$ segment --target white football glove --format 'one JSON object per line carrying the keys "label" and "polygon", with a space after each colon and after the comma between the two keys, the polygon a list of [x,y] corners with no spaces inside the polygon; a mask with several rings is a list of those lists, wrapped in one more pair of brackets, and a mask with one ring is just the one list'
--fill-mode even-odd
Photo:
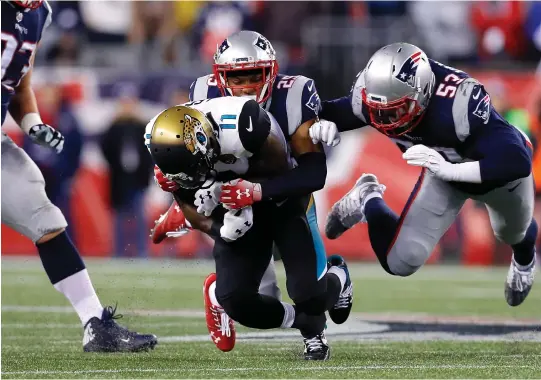
{"label": "white football glove", "polygon": [[195,199],[194,204],[197,208],[197,212],[206,216],[210,216],[214,210],[220,203],[219,199],[221,194],[222,182],[214,182],[210,187],[203,189],[199,189],[195,194]]}
{"label": "white football glove", "polygon": [[63,150],[64,138],[62,134],[57,130],[46,124],[37,124],[30,128],[28,134],[30,138],[33,142],[43,146],[53,148],[58,155]]}
{"label": "white football glove", "polygon": [[334,147],[339,144],[341,139],[340,134],[335,123],[330,121],[324,120],[319,120],[312,125],[309,130],[309,134],[314,144],[321,142],[326,144],[326,145]]}
{"label": "white football glove", "polygon": [[224,223],[220,230],[220,235],[224,241],[231,242],[245,235],[253,225],[253,214],[252,207],[249,206],[238,210],[231,210],[227,212],[224,216]]}
{"label": "white football glove", "polygon": [[423,145],[415,145],[406,150],[402,157],[406,160],[409,165],[427,168],[432,174],[441,179],[447,181],[452,181],[456,180],[455,165],[448,162],[436,151]]}

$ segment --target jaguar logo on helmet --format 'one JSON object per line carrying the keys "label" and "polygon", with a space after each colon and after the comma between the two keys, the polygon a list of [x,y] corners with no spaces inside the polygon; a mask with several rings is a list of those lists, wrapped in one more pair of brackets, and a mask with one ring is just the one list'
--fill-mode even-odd
{"label": "jaguar logo on helmet", "polygon": [[200,152],[207,155],[207,144],[208,138],[204,130],[202,123],[196,118],[185,113],[184,118],[184,143],[188,150],[193,154]]}
{"label": "jaguar logo on helmet", "polygon": [[395,78],[415,89],[415,79],[419,62],[421,59],[422,52],[418,51],[410,56],[402,65],[397,75],[395,75]]}

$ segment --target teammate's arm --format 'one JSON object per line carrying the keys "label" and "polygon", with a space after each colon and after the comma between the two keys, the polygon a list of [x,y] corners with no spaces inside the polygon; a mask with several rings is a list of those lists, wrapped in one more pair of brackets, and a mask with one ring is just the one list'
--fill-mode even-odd
{"label": "teammate's arm", "polygon": [[[24,121],[26,122],[23,126],[23,120],[25,116],[32,115],[30,118],[40,122],[34,123],[37,124],[42,123],[41,119],[39,116],[39,112],[35,95],[31,85],[32,68],[30,68],[26,75],[21,80],[18,86],[14,88],[15,93],[13,96],[9,106],[9,112],[17,124],[27,133],[34,124],[31,125],[27,122],[28,118]],[[31,58],[30,63],[31,67],[33,66],[34,60],[34,54]]]}
{"label": "teammate's arm", "polygon": [[34,62],[35,52],[30,61],[30,69],[21,80],[18,86],[14,88],[15,93],[12,98],[8,110],[15,121],[20,127],[35,143],[52,148],[58,153],[62,151],[64,143],[64,138],[61,133],[43,122],[40,116],[34,91],[31,86],[32,67]]}
{"label": "teammate's arm", "polygon": [[353,111],[351,95],[327,101],[322,101],[322,108],[319,115],[321,119],[330,121],[336,124],[339,132],[343,132],[361,128],[368,124],[356,115]]}
{"label": "teammate's arm", "polygon": [[490,97],[480,83],[470,80],[462,83],[456,92],[453,108],[457,137],[463,142],[465,154],[474,161],[454,164],[448,162],[438,153],[434,150],[420,145],[413,146],[406,151],[403,156],[411,165],[426,167],[439,177],[448,181],[468,182],[472,183],[509,182],[526,177],[531,173],[532,159],[532,151],[528,146],[529,142],[528,138],[504,120],[495,110],[490,101]]}
{"label": "teammate's arm", "polygon": [[[261,182],[262,197],[269,198],[309,194],[322,188],[325,184],[327,172],[325,154],[320,143],[313,143],[310,133],[310,129],[314,123],[318,121],[321,108],[320,98],[313,80],[305,77],[299,76],[293,84],[288,96],[286,104],[291,148],[298,165],[295,169],[286,171],[279,175]],[[300,98],[293,97],[301,90]]]}

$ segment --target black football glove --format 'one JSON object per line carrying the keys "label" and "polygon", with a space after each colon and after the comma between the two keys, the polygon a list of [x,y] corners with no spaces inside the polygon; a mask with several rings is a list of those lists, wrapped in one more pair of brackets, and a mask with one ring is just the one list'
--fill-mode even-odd
{"label": "black football glove", "polygon": [[64,136],[57,130],[46,124],[37,124],[30,129],[28,134],[32,141],[40,145],[49,147],[54,149],[57,154],[61,153],[64,143]]}

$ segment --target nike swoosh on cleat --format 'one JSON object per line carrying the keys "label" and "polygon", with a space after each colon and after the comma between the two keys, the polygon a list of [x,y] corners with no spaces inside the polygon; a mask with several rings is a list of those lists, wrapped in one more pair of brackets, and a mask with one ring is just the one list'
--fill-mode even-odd
{"label": "nike swoosh on cleat", "polygon": [[130,338],[126,339],[119,338],[121,339],[120,340],[126,343],[130,342]]}

